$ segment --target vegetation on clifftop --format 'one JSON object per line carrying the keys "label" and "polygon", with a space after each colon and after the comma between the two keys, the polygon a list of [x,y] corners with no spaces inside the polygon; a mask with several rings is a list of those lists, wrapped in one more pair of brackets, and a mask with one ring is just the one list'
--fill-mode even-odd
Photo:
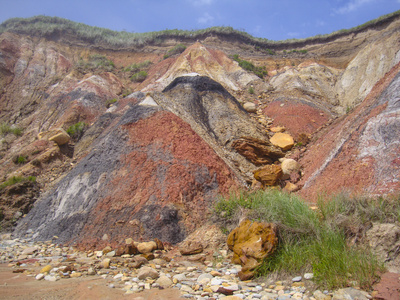
{"label": "vegetation on clifftop", "polygon": [[248,44],[268,49],[273,53],[269,48],[279,45],[286,45],[296,47],[296,45],[309,41],[321,39],[326,39],[341,35],[359,31],[378,24],[386,22],[400,15],[400,10],[389,14],[385,15],[361,25],[353,28],[340,30],[329,34],[321,35],[304,39],[293,39],[282,41],[273,41],[263,38],[256,38],[244,31],[234,29],[231,27],[214,27],[198,30],[185,30],[171,29],[153,32],[139,33],[123,31],[118,32],[103,28],[91,26],[57,17],[39,16],[28,18],[12,18],[0,24],[0,34],[4,32],[11,32],[49,38],[58,37],[76,39],[93,44],[104,44],[116,47],[139,46],[147,44],[157,44],[168,38],[175,38],[181,40],[196,41],[196,40],[210,35],[225,36],[230,36]]}
{"label": "vegetation on clifftop", "polygon": [[301,199],[294,195],[272,190],[270,191],[259,191],[251,193],[244,192],[233,194],[227,199],[220,199],[216,204],[214,211],[225,233],[242,218],[246,217],[253,220],[277,223],[278,229],[279,247],[273,256],[265,260],[263,264],[258,270],[258,274],[263,276],[272,273],[286,274],[294,276],[308,272],[314,272],[314,282],[321,286],[328,289],[348,286],[349,284],[369,289],[379,277],[379,273],[384,270],[383,263],[378,260],[364,243],[350,244],[350,240],[361,240],[363,235],[372,222],[385,223],[400,221],[400,203],[389,199],[379,198],[352,198],[342,194],[328,201],[320,199],[316,209],[312,209]]}

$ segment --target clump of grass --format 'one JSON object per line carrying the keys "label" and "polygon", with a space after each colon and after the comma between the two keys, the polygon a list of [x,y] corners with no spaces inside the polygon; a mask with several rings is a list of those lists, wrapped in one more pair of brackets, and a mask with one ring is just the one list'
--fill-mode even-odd
{"label": "clump of grass", "polygon": [[142,82],[146,79],[148,74],[147,73],[147,72],[143,70],[141,71],[140,71],[132,75],[130,79],[135,82]]}
{"label": "clump of grass", "polygon": [[106,107],[109,108],[110,106],[118,101],[116,98],[112,98],[114,99],[110,99],[106,101]]}
{"label": "clump of grass", "polygon": [[177,44],[177,45],[172,48],[173,49],[168,50],[166,54],[164,55],[164,59],[165,59],[174,55],[179,54],[185,51],[186,50],[186,46],[183,44]]}
{"label": "clump of grass", "polygon": [[296,275],[312,271],[314,275],[314,282],[322,287],[330,289],[347,286],[352,283],[363,288],[370,288],[377,279],[379,272],[383,270],[383,266],[369,250],[357,245],[351,246],[347,243],[345,229],[333,221],[333,213],[338,211],[328,207],[321,201],[320,211],[314,211],[303,201],[297,196],[277,191],[258,191],[253,193],[245,193],[233,194],[227,199],[220,199],[215,206],[215,212],[226,226],[230,221],[239,219],[239,214],[244,214],[250,219],[276,223],[278,227],[279,246],[274,255],[266,260],[258,270],[258,275],[263,276],[275,272]]}
{"label": "clump of grass", "polygon": [[128,66],[124,68],[123,72],[137,72],[141,70],[149,67],[152,63],[150,60],[147,60],[139,63],[135,63]]}
{"label": "clump of grass", "polygon": [[25,156],[21,156],[23,155],[19,156],[16,158],[16,163],[19,164],[25,164],[27,160],[27,157]]}
{"label": "clump of grass", "polygon": [[84,73],[88,72],[101,71],[105,71],[109,72],[113,70],[115,67],[114,63],[105,56],[100,54],[94,54],[90,56],[86,59],[81,58],[78,62],[77,61],[76,67],[79,71]]}
{"label": "clump of grass", "polygon": [[27,181],[36,182],[36,177],[34,176],[25,177],[19,176],[13,176],[6,181],[0,184],[0,190],[8,186],[11,186],[17,183]]}
{"label": "clump of grass", "polygon": [[235,54],[234,56],[233,54],[233,59],[239,63],[239,66],[248,71],[252,72],[256,75],[262,79],[264,76],[268,75],[268,71],[266,70],[265,66],[261,67],[257,67],[252,64],[251,62],[244,60],[240,59],[239,55]]}
{"label": "clump of grass", "polygon": [[253,87],[249,87],[248,91],[250,95],[251,94],[254,94],[255,92]]}
{"label": "clump of grass", "polygon": [[78,122],[70,126],[66,131],[71,137],[74,141],[77,141],[82,137],[85,130],[88,126],[86,123],[82,122]]}
{"label": "clump of grass", "polygon": [[13,134],[16,136],[21,136],[22,134],[22,129],[16,126],[11,126],[8,124],[4,122],[0,124],[0,135],[3,136],[4,136],[11,133],[12,134]]}

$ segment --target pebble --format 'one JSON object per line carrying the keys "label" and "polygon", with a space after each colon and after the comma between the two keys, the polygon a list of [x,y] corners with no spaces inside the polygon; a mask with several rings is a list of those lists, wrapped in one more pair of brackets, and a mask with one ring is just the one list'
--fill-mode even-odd
{"label": "pebble", "polygon": [[[203,264],[186,261],[181,262],[173,260],[167,262],[162,259],[161,251],[153,254],[156,256],[155,260],[149,261],[139,255],[125,255],[121,257],[116,257],[113,249],[101,251],[80,252],[71,247],[60,247],[49,242],[42,242],[34,243],[29,241],[15,240],[0,240],[0,263],[8,264],[12,268],[24,267],[36,280],[54,281],[77,277],[94,276],[105,279],[103,285],[123,290],[125,294],[135,294],[147,289],[175,288],[180,290],[183,298],[199,300],[207,299],[246,300],[256,299],[269,300],[290,300],[294,299],[313,300],[341,299],[350,294],[355,294],[359,297],[372,298],[365,292],[347,289],[336,291],[307,291],[303,280],[312,280],[314,274],[308,273],[293,278],[288,282],[278,281],[273,284],[268,284],[258,281],[241,282],[236,274],[241,270],[240,266],[229,263],[228,254],[225,249],[217,258],[223,261],[216,264],[208,261]],[[16,265],[18,259],[25,256],[28,260],[34,257],[34,261]],[[234,295],[225,295],[221,292],[230,292]],[[142,265],[135,264],[140,261]]]}
{"label": "pebble", "polygon": [[296,276],[298,277],[294,277],[292,280],[292,282],[300,282],[302,280],[302,276]]}

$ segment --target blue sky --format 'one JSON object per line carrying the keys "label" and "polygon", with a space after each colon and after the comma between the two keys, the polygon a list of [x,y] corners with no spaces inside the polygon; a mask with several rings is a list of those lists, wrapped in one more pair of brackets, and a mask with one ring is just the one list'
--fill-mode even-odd
{"label": "blue sky", "polygon": [[400,0],[116,0],[110,1],[96,0],[0,0],[0,23],[12,17],[28,17],[39,15],[56,16],[91,25],[119,31],[140,32],[157,31],[167,29],[184,29],[188,30],[205,28],[213,26],[230,26],[236,29],[243,30],[256,37],[266,38],[272,40],[282,40],[292,38],[303,38],[356,26],[383,15],[400,9]]}

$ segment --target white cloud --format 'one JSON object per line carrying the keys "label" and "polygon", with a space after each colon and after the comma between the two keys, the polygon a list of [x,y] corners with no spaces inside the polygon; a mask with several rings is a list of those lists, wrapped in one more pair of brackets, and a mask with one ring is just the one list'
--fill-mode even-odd
{"label": "white cloud", "polygon": [[205,13],[199,18],[197,20],[199,24],[207,24],[213,21],[214,19],[214,17],[210,15],[210,14],[206,12],[207,13]]}
{"label": "white cloud", "polygon": [[191,3],[196,6],[199,6],[208,5],[212,4],[214,0],[187,0]]}
{"label": "white cloud", "polygon": [[[351,0],[345,5],[337,9],[335,9],[335,12],[338,14],[346,14],[351,12],[369,3],[375,2],[378,0]],[[400,0],[397,1],[400,2]]]}

